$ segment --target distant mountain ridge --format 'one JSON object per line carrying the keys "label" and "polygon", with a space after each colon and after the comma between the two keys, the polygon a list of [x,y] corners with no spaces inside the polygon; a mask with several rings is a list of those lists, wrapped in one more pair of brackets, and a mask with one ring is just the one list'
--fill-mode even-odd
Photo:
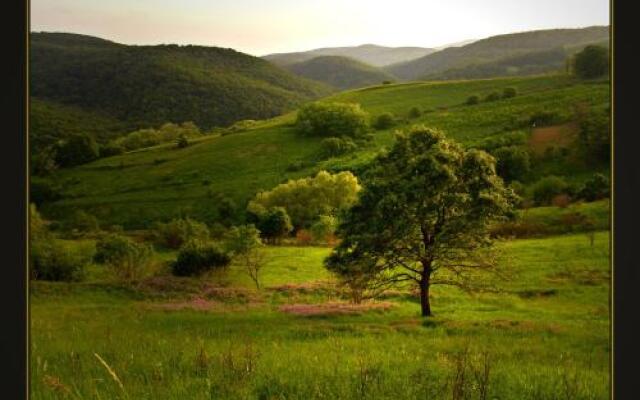
{"label": "distant mountain ridge", "polygon": [[391,81],[396,79],[395,77],[381,69],[347,57],[339,56],[320,56],[309,60],[285,66],[289,70],[295,74],[302,77],[318,81],[342,90],[380,84],[386,81]]}
{"label": "distant mountain ridge", "polygon": [[[320,83],[301,78],[262,59],[229,49],[214,47],[165,45],[149,46],[129,46],[90,36],[65,33],[32,33],[30,51],[30,96],[48,106],[32,108],[32,117],[38,118],[38,113],[46,110],[49,121],[61,112],[68,114],[59,118],[68,125],[68,121],[87,119],[79,116],[82,112],[97,113],[112,121],[119,121],[128,129],[157,126],[167,122],[192,121],[205,130],[215,126],[225,126],[242,119],[260,119],[272,117],[295,108],[304,102],[330,94],[334,90]],[[63,136],[65,132],[46,131],[47,137]],[[40,135],[36,126],[29,134]]]}
{"label": "distant mountain ridge", "polygon": [[509,57],[521,56],[527,53],[547,51],[558,48],[575,47],[605,40],[609,38],[609,26],[594,26],[585,28],[569,29],[556,29],[522,32],[495,36],[480,40],[461,47],[450,47],[427,55],[418,59],[385,67],[386,71],[404,80],[424,79],[435,77],[449,70],[462,68],[475,64],[491,63]]}
{"label": "distant mountain ridge", "polygon": [[406,61],[413,60],[434,52],[436,50],[431,48],[415,47],[389,47],[370,44],[364,44],[364,45],[348,47],[335,47],[321,48],[302,52],[282,53],[271,54],[261,57],[278,65],[284,66],[307,61],[319,56],[339,56],[348,57],[373,66],[380,67]]}

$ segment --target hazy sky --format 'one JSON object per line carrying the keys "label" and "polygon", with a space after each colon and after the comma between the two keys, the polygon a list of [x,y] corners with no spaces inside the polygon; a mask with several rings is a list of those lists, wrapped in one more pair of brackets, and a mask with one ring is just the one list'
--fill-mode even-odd
{"label": "hazy sky", "polygon": [[93,35],[125,44],[155,44],[164,43],[193,44],[226,47],[256,55],[278,52],[298,51],[321,47],[348,46],[369,43],[392,46],[413,46],[434,47],[468,39],[478,39],[498,34],[530,30],[566,27],[580,27],[609,24],[609,1],[602,0],[390,0],[173,0],[31,0],[31,30],[72,32]]}

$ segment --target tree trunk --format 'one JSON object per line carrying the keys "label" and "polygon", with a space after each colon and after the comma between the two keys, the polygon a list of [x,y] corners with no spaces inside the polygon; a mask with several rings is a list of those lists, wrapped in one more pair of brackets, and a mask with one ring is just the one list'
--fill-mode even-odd
{"label": "tree trunk", "polygon": [[424,268],[420,284],[421,313],[422,317],[428,317],[432,315],[431,310],[429,294],[430,284],[430,273],[431,275],[430,267],[430,263],[426,265],[423,261],[423,268]]}

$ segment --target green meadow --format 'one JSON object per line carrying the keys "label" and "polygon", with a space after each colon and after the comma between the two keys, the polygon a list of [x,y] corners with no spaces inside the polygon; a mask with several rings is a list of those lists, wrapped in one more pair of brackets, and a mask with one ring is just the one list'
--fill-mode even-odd
{"label": "green meadow", "polygon": [[329,247],[269,247],[269,260],[263,274],[264,290],[256,291],[244,277],[241,265],[231,266],[228,274],[199,280],[159,276],[130,287],[103,280],[99,266],[92,267],[88,281],[80,283],[32,282],[31,287],[31,394],[33,399],[249,399],[464,399],[606,399],[609,391],[609,233],[598,231],[592,247],[586,235],[580,234],[501,242],[502,262],[507,264],[514,275],[499,286],[500,292],[470,295],[442,285],[433,288],[434,317],[424,321],[419,315],[419,304],[409,292],[397,289],[354,313],[337,307],[345,301],[321,263]]}

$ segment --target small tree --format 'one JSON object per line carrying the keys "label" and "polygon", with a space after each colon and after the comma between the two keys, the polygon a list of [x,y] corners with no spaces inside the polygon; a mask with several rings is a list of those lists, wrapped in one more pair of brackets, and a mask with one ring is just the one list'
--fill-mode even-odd
{"label": "small tree", "polygon": [[178,249],[185,243],[191,240],[197,239],[206,241],[209,237],[209,230],[205,224],[188,218],[175,219],[167,223],[158,223],[154,231],[154,235],[157,243],[162,246],[172,249]]}
{"label": "small tree", "polygon": [[556,176],[547,176],[536,182],[531,188],[534,201],[539,205],[548,205],[555,196],[562,194],[567,190],[568,185],[564,179]]}
{"label": "small tree", "polygon": [[263,249],[263,244],[260,238],[260,232],[254,225],[242,225],[231,229],[227,236],[226,245],[227,251],[238,261],[244,266],[245,270],[256,286],[259,291],[260,283],[259,275],[266,262],[266,255]]}
{"label": "small tree", "polygon": [[380,130],[382,130],[390,128],[395,125],[395,119],[393,114],[389,112],[384,112],[376,117],[375,121],[373,125],[375,129]]}
{"label": "small tree", "polygon": [[100,231],[98,219],[94,216],[88,213],[83,210],[77,210],[72,216],[66,223],[65,226],[68,230],[72,230],[76,231],[80,233],[88,233]]}
{"label": "small tree", "polygon": [[57,164],[63,167],[70,167],[86,163],[94,160],[99,157],[99,149],[94,139],[88,135],[84,134],[80,134],[71,136],[58,145],[56,152],[56,160]]}
{"label": "small tree", "polygon": [[96,252],[94,258],[95,262],[106,265],[111,268],[113,275],[119,280],[127,282],[131,282],[140,279],[148,272],[148,268],[153,256],[153,250],[151,246],[144,244],[138,243],[125,236],[117,234],[108,234],[100,239],[96,244]]}
{"label": "small tree", "polygon": [[591,79],[600,77],[605,75],[608,73],[609,65],[609,56],[608,51],[605,47],[594,45],[589,45],[575,55],[573,70],[578,77],[582,79]]}
{"label": "small tree", "polygon": [[530,157],[528,152],[524,147],[511,146],[499,148],[492,153],[496,159],[496,171],[504,180],[508,182],[522,179],[530,170]]}
{"label": "small tree", "polygon": [[327,268],[346,280],[363,277],[368,287],[375,289],[412,281],[419,288],[422,316],[431,316],[430,289],[432,284],[447,284],[470,290],[484,287],[481,272],[497,271],[495,255],[491,251],[488,225],[510,212],[515,195],[503,186],[502,180],[496,175],[493,157],[484,152],[476,150],[466,151],[436,130],[424,127],[415,127],[407,134],[398,134],[393,150],[376,158],[370,167],[366,182],[357,202],[346,214],[338,229],[342,241],[325,261]]}
{"label": "small tree", "polygon": [[578,193],[578,197],[579,197],[587,201],[593,201],[604,198],[608,197],[610,193],[610,183],[608,178],[604,175],[600,173],[595,173],[591,178],[586,181]]}
{"label": "small tree", "polygon": [[336,103],[313,103],[304,106],[298,111],[296,125],[298,129],[302,134],[315,136],[336,137],[344,136],[357,137],[363,135],[368,129],[368,115],[358,104]]}
{"label": "small tree", "polygon": [[260,217],[259,225],[258,227],[261,233],[262,237],[271,242],[276,243],[283,237],[289,234],[293,228],[291,222],[290,218],[285,209],[281,207],[273,207]]}
{"label": "small tree", "polygon": [[199,240],[192,240],[182,246],[178,254],[176,261],[171,264],[172,273],[177,276],[197,276],[213,269],[226,267],[230,263],[231,259],[227,253],[222,250],[219,246]]}

